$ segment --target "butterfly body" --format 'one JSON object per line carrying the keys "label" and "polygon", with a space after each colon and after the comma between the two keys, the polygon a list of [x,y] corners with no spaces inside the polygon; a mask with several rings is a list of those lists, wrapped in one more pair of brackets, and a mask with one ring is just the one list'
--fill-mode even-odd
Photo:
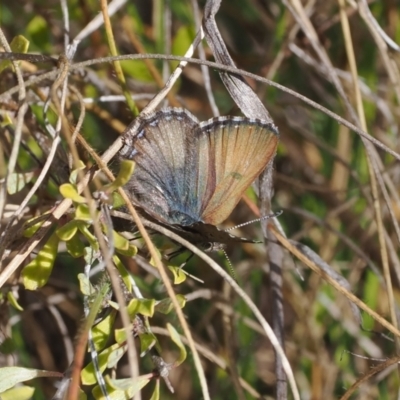
{"label": "butterfly body", "polygon": [[217,117],[201,123],[187,110],[176,108],[167,108],[141,117],[136,136],[127,135],[124,139],[125,144],[120,153],[121,158],[134,160],[136,164],[134,173],[127,187],[134,203],[144,210],[151,217],[165,225],[186,233],[190,241],[197,242],[225,243],[231,241],[250,241],[245,239],[235,237],[214,227],[226,219],[239,201],[244,192],[259,174],[263,171],[275,154],[278,141],[278,133],[275,126],[264,121],[240,117]]}

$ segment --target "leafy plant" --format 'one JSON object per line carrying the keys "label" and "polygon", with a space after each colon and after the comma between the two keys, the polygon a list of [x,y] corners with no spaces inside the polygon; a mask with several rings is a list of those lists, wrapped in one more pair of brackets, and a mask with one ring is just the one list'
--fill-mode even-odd
{"label": "leafy plant", "polygon": [[[113,161],[122,144],[120,135],[147,105],[166,100],[170,106],[187,108],[204,121],[218,112],[238,116],[240,107],[218,75],[230,63],[208,64],[209,69],[195,65],[214,61],[220,49],[200,45],[195,56],[203,59],[178,67],[180,60],[170,54],[192,57],[188,51],[199,28],[200,14],[196,2],[130,2],[114,13],[105,1],[61,4],[37,0],[24,4],[2,1],[0,8],[0,122],[0,166],[1,266],[0,398],[126,399],[139,394],[144,398],[214,399],[281,398],[314,398],[391,399],[397,397],[399,377],[396,369],[398,340],[399,239],[397,177],[398,154],[399,46],[398,11],[394,2],[316,2],[303,5],[298,2],[223,2],[215,21],[238,68],[231,77],[245,76],[280,130],[280,145],[274,163],[272,209],[284,211],[277,221],[243,226],[239,235],[254,239],[266,238],[265,244],[230,245],[226,250],[230,261],[218,252],[209,257],[188,243],[189,253],[181,250],[182,241],[171,232],[158,232],[148,220],[144,227],[124,190],[135,168],[132,162]],[[256,203],[264,192],[250,188],[224,227],[236,225],[258,217],[266,202]],[[217,265],[232,263],[236,280]],[[201,11],[211,20],[203,1]]]}

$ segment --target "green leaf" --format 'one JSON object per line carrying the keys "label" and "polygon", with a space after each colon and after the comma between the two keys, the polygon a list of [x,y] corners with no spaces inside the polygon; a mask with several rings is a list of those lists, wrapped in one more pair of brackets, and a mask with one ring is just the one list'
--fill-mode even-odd
{"label": "green leaf", "polygon": [[113,209],[117,209],[125,205],[125,202],[119,193],[114,191],[112,194],[112,205]]}
{"label": "green leaf", "polygon": [[[98,356],[98,364],[100,372],[103,373],[107,367],[108,359],[110,355],[117,349],[121,348],[120,344],[116,343],[102,351]],[[89,364],[82,369],[81,375],[82,385],[92,385],[96,383],[96,376],[92,360]]]}
{"label": "green leaf", "polygon": [[95,347],[97,351],[101,351],[106,344],[111,334],[116,315],[116,311],[112,310],[102,321],[92,328],[92,337]]}
{"label": "green leaf", "polygon": [[145,316],[152,317],[154,313],[155,305],[155,299],[132,299],[129,303],[127,307],[128,314],[130,315],[131,319],[133,319],[137,314],[141,314]]}
{"label": "green leaf", "polygon": [[[11,51],[17,53],[26,53],[28,50],[29,46],[29,42],[24,36],[20,35],[14,37],[11,42],[10,45]],[[8,60],[4,60],[0,62],[0,73],[7,67],[12,65],[12,62]]]}
{"label": "green leaf", "polygon": [[[113,380],[108,376],[106,376],[106,387],[109,400],[130,400],[138,392],[145,386],[146,386],[151,379],[151,374],[140,377],[134,381],[130,378],[123,379],[117,380]],[[106,400],[99,386],[96,386],[92,392],[93,395],[96,400]],[[125,388],[124,390],[116,389],[119,387]]]}
{"label": "green leaf", "polygon": [[[161,347],[155,335],[151,333],[141,333],[139,335],[141,350],[141,357],[147,352],[147,350],[155,345],[158,352],[161,353],[162,351]],[[121,344],[126,342],[126,329],[124,328],[114,330],[114,334],[116,342]],[[131,328],[128,333],[131,334]]]}
{"label": "green leaf", "polygon": [[7,298],[10,303],[13,307],[19,311],[23,311],[23,309],[19,304],[13,293],[10,291],[8,292],[7,293]]}
{"label": "green leaf", "polygon": [[178,285],[179,284],[183,283],[186,279],[187,277],[185,273],[183,272],[181,267],[172,266],[168,266],[169,270],[172,272],[174,279],[174,284]]}
{"label": "green leaf", "polygon": [[129,292],[132,292],[132,281],[129,273],[126,269],[121,261],[118,256],[114,255],[113,257],[113,261],[125,284]]}
{"label": "green leaf", "polygon": [[140,81],[147,82],[154,82],[153,76],[151,75],[147,66],[143,61],[139,60],[130,60],[121,62],[121,67],[125,75],[130,76]]}
{"label": "green leaf", "polygon": [[130,244],[129,240],[125,238],[114,230],[112,232],[114,244],[115,248],[121,250],[121,251],[125,251],[129,250]]}
{"label": "green leaf", "polygon": [[[164,314],[166,314],[170,313],[173,309],[173,304],[170,298],[166,298],[157,303],[155,307],[155,311],[160,312]],[[182,308],[186,305],[186,300],[185,296],[178,294],[176,297],[178,301],[180,307]]]}
{"label": "green leaf", "polygon": [[8,177],[7,182],[7,190],[10,195],[14,194],[22,190],[25,186],[28,183],[32,180],[35,175],[35,172],[26,172],[24,173],[13,173]]}
{"label": "green leaf", "polygon": [[91,214],[90,216],[89,206],[88,208],[87,204],[80,204],[76,207],[75,216],[75,217],[77,220],[84,221],[91,223],[92,221],[93,220]]}
{"label": "green leaf", "polygon": [[35,392],[35,388],[27,386],[20,386],[15,388],[14,388],[1,393],[1,400],[13,400],[17,399],[20,400],[30,400]]}
{"label": "green leaf", "polygon": [[68,241],[71,240],[78,230],[78,226],[77,221],[73,220],[68,222],[64,225],[55,231],[60,240],[64,241]]}
{"label": "green leaf", "polygon": [[160,398],[160,380],[157,380],[155,383],[155,387],[151,397],[150,400],[159,400]]}
{"label": "green leaf", "polygon": [[141,333],[139,334],[140,344],[140,355],[143,356],[156,344],[157,344],[157,339],[155,335],[151,333]]}
{"label": "green leaf", "polygon": [[133,161],[129,160],[123,160],[120,165],[120,169],[116,178],[113,184],[118,186],[116,187],[121,187],[125,185],[130,179],[134,171],[135,164]]}
{"label": "green leaf", "polygon": [[85,245],[84,244],[81,240],[78,235],[76,235],[66,242],[66,246],[69,253],[72,257],[77,258],[82,257],[84,254]]}
{"label": "green leaf", "polygon": [[78,223],[78,228],[80,231],[86,238],[89,242],[90,246],[92,247],[94,251],[98,251],[99,249],[99,245],[97,240],[95,236],[89,231],[88,226],[84,223]]}
{"label": "green leaf", "polygon": [[[24,236],[28,238],[32,237],[40,228],[46,220],[42,219],[40,221],[33,225],[32,225],[24,230]],[[29,223],[38,218],[33,218],[29,220],[26,222]]]}
{"label": "green leaf", "polygon": [[149,375],[145,375],[147,376],[141,377],[139,375],[138,379],[134,380],[134,381],[130,378],[120,379],[116,379],[108,378],[107,381],[113,389],[129,392],[129,395],[132,396],[139,390],[143,388],[150,380]]}
{"label": "green leaf", "polygon": [[[371,309],[376,310],[377,308],[379,295],[378,297],[377,294],[380,290],[380,281],[376,274],[370,271],[366,271],[366,275],[364,279],[363,296],[363,300]],[[376,322],[370,315],[366,314],[363,317],[363,325],[369,330],[373,330]]]}
{"label": "green leaf", "polygon": [[128,257],[132,257],[136,255],[138,251],[136,246],[131,244],[130,244],[128,249],[127,250],[123,250],[117,249],[115,250],[120,254]]}
{"label": "green leaf", "polygon": [[174,366],[178,366],[186,359],[187,355],[187,353],[185,347],[182,342],[178,333],[172,325],[168,323],[167,328],[170,334],[171,340],[176,344],[179,349],[180,353],[180,355],[177,361],[175,361]]}
{"label": "green leaf", "polygon": [[[156,268],[157,268],[156,265],[155,261],[154,260],[152,256],[150,260],[149,259],[149,264]],[[157,254],[158,259],[161,259],[161,254],[158,248],[156,246],[155,250]]]}
{"label": "green leaf", "polygon": [[29,46],[29,40],[27,40],[24,36],[20,35],[19,35],[15,37],[11,40],[10,47],[13,52],[20,53],[27,53]]}
{"label": "green leaf", "polygon": [[81,161],[83,160],[78,160],[78,164],[79,164],[78,168],[74,169],[71,173],[69,179],[69,181],[72,185],[76,185],[78,180],[78,176],[79,172],[85,169],[85,164]]}
{"label": "green leaf", "polygon": [[4,127],[3,128],[8,126],[13,125],[13,121],[10,117],[8,113],[5,113],[3,116],[3,118],[0,124],[0,127]]}
{"label": "green leaf", "polygon": [[26,32],[31,41],[35,44],[40,48],[42,52],[46,53],[51,53],[51,39],[49,36],[49,22],[43,17],[36,12],[35,15],[26,26]]}
{"label": "green leaf", "polygon": [[49,371],[18,367],[4,367],[0,369],[0,393],[12,388],[17,384],[29,380],[42,377],[62,377],[62,373],[55,372]]}
{"label": "green leaf", "polygon": [[79,273],[78,275],[79,285],[81,293],[85,295],[86,296],[91,296],[95,293],[95,289],[86,275],[82,273]]}
{"label": "green leaf", "polygon": [[130,179],[133,173],[135,164],[133,161],[127,160],[123,160],[120,165],[120,169],[117,176],[113,182],[109,184],[104,187],[104,190],[110,193],[115,190],[116,190],[120,187],[124,186]]}
{"label": "green leaf", "polygon": [[119,310],[119,306],[118,303],[111,300],[108,300],[107,304],[114,309],[118,311]]}
{"label": "green leaf", "polygon": [[125,238],[121,235],[115,231],[114,230],[112,231],[113,235],[114,245],[117,251],[121,254],[130,257],[132,257],[137,254],[137,247],[131,244],[128,239]]}
{"label": "green leaf", "polygon": [[[120,344],[126,342],[126,337],[127,337],[126,333],[126,329],[125,328],[121,328],[119,329],[115,329],[114,331],[114,335],[116,342]],[[129,335],[131,332],[131,328],[129,331]]]}
{"label": "green leaf", "polygon": [[116,368],[117,365],[119,361],[127,351],[127,346],[126,344],[122,346],[116,348],[109,354],[107,362],[107,368]]}
{"label": "green leaf", "polygon": [[59,188],[61,195],[65,198],[71,199],[73,201],[77,203],[87,203],[86,198],[80,195],[79,194],[75,186],[69,183],[64,183],[66,184],[62,184]]}
{"label": "green leaf", "polygon": [[[173,40],[172,45],[172,55],[179,55],[183,56],[191,45],[195,36],[195,32],[193,31],[192,27],[188,26],[181,26],[178,30]],[[174,69],[179,63],[178,61],[170,61]]]}
{"label": "green leaf", "polygon": [[52,271],[57,254],[58,250],[59,239],[57,235],[53,234],[39,252],[34,260],[33,260],[27,265],[26,265],[22,271],[23,282],[26,289],[31,290],[35,290],[45,285],[49,278]]}
{"label": "green leaf", "polygon": [[92,265],[96,259],[97,257],[97,252],[91,247],[85,247],[84,250],[84,259],[87,265]]}
{"label": "green leaf", "polygon": [[78,400],[87,400],[87,397],[84,391],[80,388],[79,387]]}

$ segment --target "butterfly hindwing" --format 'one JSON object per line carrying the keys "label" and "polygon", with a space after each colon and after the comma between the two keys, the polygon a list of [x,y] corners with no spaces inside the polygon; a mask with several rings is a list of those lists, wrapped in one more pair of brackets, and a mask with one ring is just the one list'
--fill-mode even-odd
{"label": "butterfly hindwing", "polygon": [[244,192],[264,169],[275,154],[278,142],[278,134],[274,126],[260,120],[236,117],[227,118],[222,117],[205,122],[200,125],[198,132],[200,139],[198,145],[200,154],[209,154],[202,159],[210,164],[206,167],[201,163],[200,168],[200,175],[203,169],[208,171],[207,186],[203,196],[201,216],[202,222],[213,225],[219,224],[225,220],[239,201]]}

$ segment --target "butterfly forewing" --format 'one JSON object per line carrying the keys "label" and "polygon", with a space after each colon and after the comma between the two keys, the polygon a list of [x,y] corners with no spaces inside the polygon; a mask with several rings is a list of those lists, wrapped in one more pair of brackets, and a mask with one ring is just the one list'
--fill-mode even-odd
{"label": "butterfly forewing", "polygon": [[200,206],[200,198],[192,191],[196,184],[198,175],[198,156],[196,143],[197,138],[192,134],[199,123],[190,113],[181,109],[168,109],[159,111],[143,118],[138,130],[138,134],[133,140],[134,151],[130,153],[130,157],[136,162],[134,173],[129,188],[136,202],[154,217],[170,224],[179,224],[186,225],[198,221]]}
{"label": "butterfly forewing", "polygon": [[[204,223],[216,225],[224,221],[230,214],[247,188],[264,169],[275,154],[278,142],[278,135],[274,126],[258,120],[237,117],[233,118],[222,118],[201,124],[202,135],[200,135],[199,152],[209,154],[207,160],[209,164],[206,169],[213,172],[213,178],[210,186],[208,186],[208,195],[203,197],[201,219]],[[204,164],[200,164],[201,171]]]}

